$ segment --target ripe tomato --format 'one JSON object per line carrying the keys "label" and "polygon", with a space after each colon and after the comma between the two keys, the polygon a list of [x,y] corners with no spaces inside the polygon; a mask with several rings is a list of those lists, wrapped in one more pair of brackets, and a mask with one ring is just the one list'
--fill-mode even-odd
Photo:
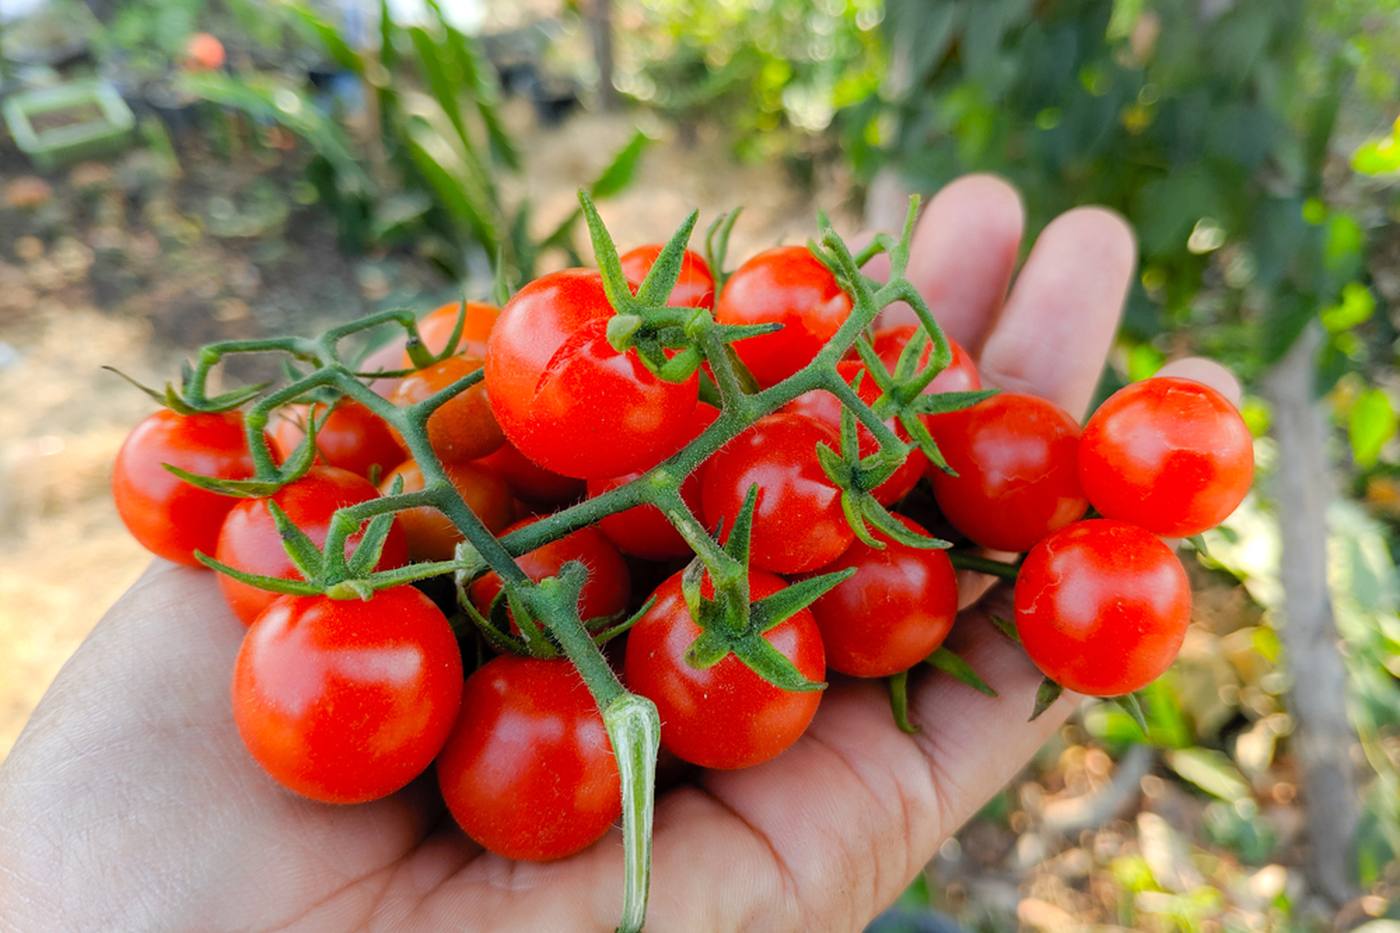
{"label": "ripe tomato", "polygon": [[389,426],[365,406],[346,397],[335,403],[327,414],[325,404],[299,405],[279,410],[275,416],[270,433],[275,451],[283,461],[288,460],[304,439],[308,415],[321,421],[316,437],[318,462],[344,469],[368,479],[375,470],[380,476],[404,460],[406,455]]}
{"label": "ripe tomato", "polygon": [[[778,756],[801,736],[816,713],[822,693],[785,691],[762,679],[733,654],[704,670],[693,669],[684,658],[685,652],[701,632],[691,616],[682,593],[680,572],[656,589],[654,604],[630,630],[625,654],[625,681],[630,689],[654,701],[660,713],[662,744],[679,757],[700,766],[717,769],[735,769],[756,765]],[[821,681],[826,676],[822,638],[809,610],[803,609],[762,636],[810,680]],[[757,601],[786,587],[782,579],[756,569],[750,573],[751,600]],[[713,596],[708,578],[701,587],[706,596]]]}
{"label": "ripe tomato", "polygon": [[[685,249],[678,278],[669,296],[668,305],[672,307],[686,307],[710,309],[713,305],[714,293],[714,283],[711,271],[703,258],[693,251]],[[660,244],[651,244],[638,247],[620,256],[622,270],[635,294],[664,247]]]}
{"label": "ripe tomato", "polygon": [[476,461],[477,465],[490,469],[503,477],[516,497],[533,506],[548,507],[563,505],[577,500],[584,494],[585,482],[576,478],[563,476],[539,466],[522,454],[510,441],[506,440],[497,451]]}
{"label": "ripe tomato", "polygon": [[523,287],[506,306],[490,339],[486,368],[486,385],[493,410],[506,436],[526,456],[550,471],[586,479],[618,476],[656,461],[673,448],[684,431],[699,394],[697,375],[681,383],[666,383],[645,367],[634,348],[619,354],[607,340],[606,327],[614,312],[604,293],[601,277],[591,270],[571,269],[547,275]]}
{"label": "ripe tomato", "polygon": [[1070,525],[1045,538],[1027,555],[1016,581],[1014,599],[1017,631],[1030,658],[1045,675],[1068,689],[1095,696],[1116,696],[1136,691],[1160,676],[1175,659],[1190,619],[1190,587],[1184,570],[1172,550],[1151,532],[1131,524],[1108,520],[1091,520]]}
{"label": "ripe tomato", "polygon": [[[951,354],[950,364],[936,376],[925,389],[923,394],[975,391],[982,388],[981,380],[975,363],[965,349],[955,341],[948,337]],[[876,332],[872,341],[873,348],[889,371],[893,372],[904,348],[920,327],[912,325],[895,325]],[[919,369],[927,366],[932,350],[931,342],[926,345],[919,362]],[[934,431],[942,415],[930,415],[923,418],[930,431]]]}
{"label": "ripe tomato", "polygon": [[[454,354],[482,360],[486,355],[487,341],[501,310],[490,304],[473,301],[467,301],[462,330]],[[437,355],[444,351],[461,312],[461,302],[454,301],[444,304],[422,318],[418,324],[419,337],[430,354]],[[401,354],[400,368],[412,368],[414,363],[405,349]]]}
{"label": "ripe tomato", "polygon": [[[598,527],[619,550],[628,555],[653,560],[662,560],[687,556],[692,550],[659,509],[654,506],[638,506],[600,519]],[[704,402],[695,406],[691,425],[680,447],[697,437],[717,419],[719,411]],[[588,496],[594,497],[633,481],[649,468],[610,479],[589,481],[587,485]],[[700,478],[696,470],[682,482],[681,494],[694,513],[700,512]]]}
{"label": "ripe tomato", "polygon": [[838,449],[837,436],[823,424],[801,415],[779,413],[762,418],[714,455],[702,468],[701,485],[704,521],[712,528],[722,521],[725,529],[731,529],[743,506],[749,487],[756,484],[759,489],[752,529],[750,560],[754,566],[777,573],[803,573],[830,562],[842,553],[854,538],[840,504],[841,494],[821,468],[814,450],[819,442]]}
{"label": "ripe tomato", "polygon": [[1016,393],[1001,393],[965,410],[941,416],[934,436],[949,465],[959,474],[954,477],[931,465],[928,470],[939,506],[947,519],[962,533],[981,546],[1005,551],[1024,551],[1051,532],[1081,518],[1088,506],[1079,487],[1076,458],[1080,430],[1070,415],[1052,403],[1037,397]]}
{"label": "ripe tomato", "polygon": [[[581,562],[588,570],[588,576],[580,595],[580,616],[584,620],[615,615],[625,610],[630,596],[630,575],[627,565],[615,548],[596,528],[589,526],[575,531],[516,558],[517,563],[531,580],[538,581],[557,574],[564,565],[571,561]],[[469,592],[472,603],[485,615],[502,587],[499,576],[492,571],[472,583]],[[506,534],[534,523],[539,518],[528,518],[517,522],[505,530]]]}
{"label": "ripe tomato", "polygon": [[[505,480],[497,474],[474,463],[452,463],[443,465],[449,479],[468,506],[492,533],[498,533],[514,519],[514,504]],[[436,508],[421,506],[396,512],[396,521],[405,533],[409,558],[414,561],[440,561],[453,559],[455,546],[465,538],[451,520]],[[396,479],[403,478],[402,493],[419,492],[424,486],[424,477],[417,462],[410,459],[401,464],[383,479],[379,487],[381,494],[389,495]]]}
{"label": "ripe tomato", "polygon": [[[830,669],[859,677],[881,677],[907,670],[928,657],[944,641],[956,618],[958,598],[955,572],[945,551],[913,547],[887,540],[883,549],[876,549],[856,540],[843,555],[816,573],[824,573],[855,567],[856,573],[813,603],[810,610],[821,632]],[[897,516],[910,531],[927,536],[928,532],[910,518]]]}
{"label": "ripe tomato", "polygon": [[1234,406],[1217,391],[1191,379],[1160,377],[1124,387],[1103,403],[1086,425],[1079,447],[1079,476],[1088,499],[1103,516],[1134,523],[1160,535],[1186,537],[1214,527],[1230,515],[1249,490],[1253,474],[1252,436]]}
{"label": "ripe tomato", "polygon": [[[282,543],[266,499],[240,499],[223,523],[214,557],[233,568],[248,573],[291,580],[302,579]],[[318,547],[324,546],[332,517],[336,509],[378,498],[377,489],[364,478],[334,467],[313,467],[300,479],[283,487],[270,497]],[[226,601],[243,624],[249,624],[278,597],[276,593],[245,584],[220,573],[217,580]],[[387,537],[376,570],[401,566],[408,560],[405,534],[396,521]],[[346,538],[346,556],[352,555],[362,536],[363,529]]]}
{"label": "ripe tomato", "polygon": [[733,344],[736,351],[762,388],[776,384],[808,363],[846,320],[852,308],[851,300],[841,289],[832,273],[804,246],[787,246],[762,251],[740,266],[728,279],[715,307],[715,321],[724,324],[745,325],[777,322],[784,325],[780,332],[747,338]]}
{"label": "ripe tomato", "polygon": [[165,469],[162,464],[171,464],[194,474],[230,479],[244,479],[253,475],[254,465],[246,444],[242,415],[238,412],[184,415],[165,408],[146,417],[129,433],[116,457],[111,483],[116,508],[128,530],[144,548],[163,558],[192,566],[201,566],[193,555],[196,550],[212,555],[225,516],[240,500],[190,486]]}
{"label": "ripe tomato", "polygon": [[466,680],[458,719],[437,762],[437,776],[442,795],[457,823],[474,841],[498,855],[515,860],[546,861],[574,854],[601,838],[622,813],[619,772],[602,718],[590,693],[569,661],[500,656],[488,662]]}
{"label": "ripe tomato", "polygon": [[[504,438],[494,417],[482,383],[477,384],[446,402],[429,417],[427,423],[429,441],[442,462],[463,462],[487,455],[499,448]],[[480,360],[455,355],[404,377],[395,389],[391,399],[398,406],[405,407],[425,399],[483,366]]]}
{"label": "ripe tomato", "polygon": [[[826,425],[839,437],[843,407],[837,398],[824,390],[814,390],[805,393],[783,407],[782,412],[807,416]],[[912,490],[927,466],[927,458],[920,449],[916,448],[910,451],[903,464],[887,479],[873,491],[876,500],[887,505],[900,500]],[[866,372],[864,365],[858,361],[844,360],[837,364],[838,371],[848,384],[854,384],[857,377]],[[858,424],[857,433],[861,457],[868,456],[878,451],[878,443],[868,429]],[[866,374],[861,377],[857,395],[868,404],[873,404],[881,394],[875,382]],[[897,419],[891,418],[886,422],[902,440],[908,441],[908,435]]]}
{"label": "ripe tomato", "polygon": [[257,619],[244,639],[235,664],[232,685],[234,723],[253,758],[280,784],[308,798],[329,803],[358,803],[377,799],[399,790],[429,766],[450,732],[462,694],[463,667],[455,636],[446,618],[428,598],[409,585],[378,591],[368,600],[281,596]]}

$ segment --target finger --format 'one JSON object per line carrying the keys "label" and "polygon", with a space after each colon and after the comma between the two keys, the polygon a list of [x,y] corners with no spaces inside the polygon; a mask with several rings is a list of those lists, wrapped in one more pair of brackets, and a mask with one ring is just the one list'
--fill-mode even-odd
{"label": "finger", "polygon": [[986,380],[1005,389],[1034,393],[1055,402],[1074,415],[1081,418],[1091,398],[1115,332],[1136,260],[1136,244],[1131,230],[1121,216],[1101,208],[1077,208],[1059,216],[1043,231],[1016,282],[1009,298],[982,350],[978,363]]}
{"label": "finger", "polygon": [[1187,357],[1167,362],[1156,375],[1190,379],[1207,385],[1224,395],[1234,406],[1239,407],[1242,397],[1242,390],[1238,378],[1228,369],[1215,361],[1200,357]]}
{"label": "finger", "polygon": [[[917,224],[906,276],[923,296],[948,335],[976,354],[1006,296],[1024,226],[1024,210],[1016,190],[996,176],[981,174],[961,177],[940,190],[932,199]],[[908,306],[900,305],[887,309],[881,323],[911,323],[916,319]],[[866,269],[880,280],[889,274],[888,256],[877,256]]]}

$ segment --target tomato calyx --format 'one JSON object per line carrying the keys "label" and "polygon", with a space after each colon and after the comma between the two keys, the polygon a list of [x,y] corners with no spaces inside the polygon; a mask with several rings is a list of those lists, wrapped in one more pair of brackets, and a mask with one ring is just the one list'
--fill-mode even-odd
{"label": "tomato calyx", "polygon": [[[186,415],[201,413],[219,413],[233,410],[260,394],[270,386],[266,382],[245,386],[213,397],[196,401],[190,398],[181,390],[177,390],[173,382],[168,381],[162,391],[148,386],[114,366],[105,365],[101,368],[116,375],[151,398],[158,404],[179,414]],[[192,370],[186,361],[182,366],[182,381],[187,387]]]}
{"label": "tomato calyx", "polygon": [[424,369],[457,354],[463,334],[467,316],[467,300],[464,294],[460,300],[458,312],[454,325],[442,350],[437,353],[430,352],[421,338],[416,321],[407,327],[408,334],[404,347],[405,352],[415,369]]}
{"label": "tomato calyx", "polygon": [[716,296],[721,292],[731,273],[725,267],[727,259],[730,236],[743,208],[739,207],[732,210],[720,213],[705,231],[704,257],[712,275]]}
{"label": "tomato calyx", "polygon": [[[721,549],[727,559],[722,566],[709,566],[698,556],[686,567],[681,580],[682,595],[691,616],[701,633],[685,651],[685,661],[699,671],[713,666],[732,654],[766,682],[787,691],[802,692],[825,690],[826,683],[809,680],[763,636],[856,573],[854,568],[813,576],[794,583],[768,597],[751,602],[748,575],[750,541],[758,489],[751,486],[744,505]],[[714,594],[708,597],[704,591],[707,576]]]}

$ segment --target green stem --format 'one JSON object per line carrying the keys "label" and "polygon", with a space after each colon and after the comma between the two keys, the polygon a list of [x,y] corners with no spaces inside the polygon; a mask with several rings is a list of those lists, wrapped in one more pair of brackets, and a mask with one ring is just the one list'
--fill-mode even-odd
{"label": "green stem", "polygon": [[1020,569],[1018,564],[1001,561],[965,552],[949,551],[948,555],[954,567],[1000,577],[1004,579],[1015,580]]}

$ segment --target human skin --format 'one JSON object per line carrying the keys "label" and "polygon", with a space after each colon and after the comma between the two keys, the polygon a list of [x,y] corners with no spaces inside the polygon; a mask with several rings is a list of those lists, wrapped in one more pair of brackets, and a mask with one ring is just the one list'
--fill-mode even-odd
{"label": "human skin", "polygon": [[[273,784],[243,750],[231,721],[227,683],[244,628],[223,605],[212,574],[157,561],[110,610],[56,678],[0,771],[0,929],[438,929],[612,930],[621,907],[622,847],[618,830],[574,857],[546,864],[511,863],[474,847],[447,817],[429,776],[388,799],[346,809],[303,801]],[[648,930],[858,930],[894,899],[947,839],[1022,767],[1075,706],[1069,695],[1034,722],[1025,722],[1040,676],[986,618],[987,612],[1009,614],[1009,589],[963,575],[963,612],[947,642],[1001,693],[995,700],[929,670],[913,673],[910,713],[923,729],[912,737],[896,729],[880,682],[833,681],[808,732],[782,756],[762,766],[738,772],[702,772],[660,793]],[[1008,293],[1024,221],[1019,197],[1004,181],[968,175],[934,197],[917,227],[909,273],[946,329],[977,358],[986,384],[1044,395],[1082,419],[1104,362],[1133,270],[1136,249],[1122,219],[1097,207],[1071,210],[1046,227]],[[1239,399],[1234,379],[1212,362],[1188,359],[1168,367]]]}

